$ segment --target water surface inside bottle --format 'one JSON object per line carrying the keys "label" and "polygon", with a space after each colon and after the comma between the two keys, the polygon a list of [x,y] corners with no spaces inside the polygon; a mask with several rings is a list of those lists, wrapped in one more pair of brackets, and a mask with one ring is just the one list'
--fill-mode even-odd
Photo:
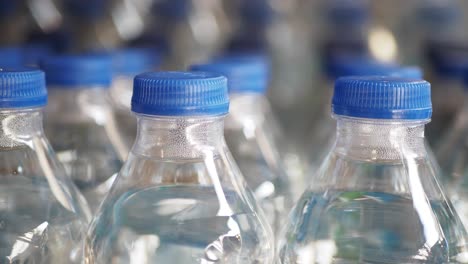
{"label": "water surface inside bottle", "polygon": [[295,246],[297,254],[296,259],[286,263],[304,263],[316,253],[315,259],[325,261],[320,263],[383,263],[387,264],[400,263],[466,263],[460,261],[464,256],[457,250],[463,247],[459,243],[464,241],[466,234],[458,217],[453,216],[451,205],[437,200],[432,200],[423,205],[409,196],[382,192],[330,190],[324,193],[318,193],[306,192],[298,203],[299,207],[294,212],[301,212],[303,216],[292,221],[302,220],[297,225]]}
{"label": "water surface inside bottle", "polygon": [[[252,259],[253,252],[248,248],[254,248],[258,240],[255,230],[256,226],[250,219],[250,215],[256,214],[240,198],[235,192],[216,189],[212,186],[186,185],[166,185],[168,186],[149,187],[125,193],[116,202],[113,209],[104,211],[111,214],[104,218],[110,219],[111,223],[103,221],[96,227],[97,233],[109,233],[113,235],[105,244],[113,249],[104,251],[120,253],[106,258],[109,262],[120,261],[127,263],[193,263],[194,258],[199,263],[262,263],[261,259]],[[223,214],[218,197],[223,195],[230,206],[232,214]]]}
{"label": "water surface inside bottle", "polygon": [[33,168],[38,164],[19,163],[19,166],[10,166],[16,162],[4,163],[10,161],[29,160],[34,160],[35,151],[23,147],[16,147],[0,153],[0,159],[3,164],[0,168],[0,179],[2,183],[0,187],[0,263],[56,264],[63,263],[67,259],[72,261],[75,257],[78,264],[82,246],[81,242],[82,222],[70,206],[69,201],[65,198],[59,182],[48,182],[44,176],[28,175],[28,168]]}

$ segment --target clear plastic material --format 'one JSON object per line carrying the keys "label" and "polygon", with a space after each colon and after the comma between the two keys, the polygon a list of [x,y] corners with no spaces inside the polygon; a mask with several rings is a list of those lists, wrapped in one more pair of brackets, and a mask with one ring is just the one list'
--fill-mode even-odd
{"label": "clear plastic material", "polygon": [[[225,13],[221,1],[167,0],[153,2],[156,4],[154,9],[158,13],[154,18],[152,30],[160,30],[170,47],[163,68],[170,69],[181,69],[198,62],[204,61],[216,55],[223,47],[230,32],[232,26]],[[160,5],[167,7],[157,11]],[[171,13],[175,10],[177,14]]]}
{"label": "clear plastic material", "polygon": [[113,81],[112,86],[110,90],[110,94],[115,115],[115,119],[121,135],[125,149],[121,152],[126,153],[129,152],[135,140],[137,132],[137,121],[135,115],[131,111],[131,102],[133,82],[133,78],[130,76],[123,76],[117,76]]}
{"label": "clear plastic material", "polygon": [[462,110],[464,102],[464,92],[462,76],[456,77],[446,77],[439,75],[433,74],[430,82],[434,88],[432,89],[433,115],[431,119],[431,123],[428,123],[426,136],[431,146],[436,147],[441,143],[441,139],[448,133],[451,126],[454,122],[458,112]]}
{"label": "clear plastic material", "polygon": [[90,212],[84,199],[66,175],[44,135],[42,125],[42,112],[40,108],[34,109],[9,110],[1,109],[0,114],[0,213],[0,263],[25,263],[44,264],[81,263],[82,257],[83,240]]}
{"label": "clear plastic material", "polygon": [[400,58],[404,64],[413,64],[424,65],[424,49],[428,41],[448,41],[460,39],[464,39],[466,36],[463,16],[463,12],[459,12],[463,9],[463,1],[455,0],[451,1],[431,0],[418,0],[414,1],[408,1],[407,7],[403,10],[399,8],[400,19],[395,19],[395,33],[398,40],[398,45],[401,54]]}
{"label": "clear plastic material", "polygon": [[[333,82],[329,79],[322,81],[321,89],[322,88],[320,92],[317,91],[317,99],[314,100],[317,107],[314,111],[312,111],[308,119],[309,125],[307,131],[308,133],[306,142],[308,151],[308,161],[312,170],[317,170],[329,152],[333,144],[335,139],[336,123],[333,119],[330,113],[333,88]],[[306,175],[307,177],[312,175]]]}
{"label": "clear plastic material", "polygon": [[[253,191],[275,232],[279,229],[287,213],[292,206],[293,202],[303,190],[302,173],[303,165],[299,157],[287,150],[288,145],[283,147],[279,145],[285,142],[280,129],[272,115],[268,102],[261,94],[230,94],[230,113],[226,120],[225,136],[227,143],[249,186]],[[283,156],[283,154],[289,155],[289,157]]]}
{"label": "clear plastic material", "polygon": [[108,195],[98,211],[89,231],[86,247],[86,263],[120,263],[137,264],[144,263],[199,263],[252,264],[256,263],[269,264],[273,263],[274,249],[271,230],[261,212],[259,212],[252,194],[247,190],[246,185],[227,148],[223,136],[223,117],[161,117],[138,115],[138,136],[130,154]]}
{"label": "clear plastic material", "polygon": [[49,104],[46,108],[45,119],[45,131],[58,157],[77,186],[81,191],[94,211],[110,188],[116,174],[121,168],[127,150],[117,126],[113,112],[110,105],[107,90],[100,88],[66,88],[62,89],[53,88],[49,90]]}
{"label": "clear plastic material", "polygon": [[437,159],[439,160],[443,174],[443,179],[449,192],[449,196],[451,199],[465,226],[468,227],[468,152],[468,143],[466,135],[468,134],[468,102],[466,102],[463,108],[456,116],[455,121],[452,125],[448,127],[447,133],[439,143],[436,152]]}
{"label": "clear plastic material", "polygon": [[438,170],[430,159],[424,142],[424,126],[428,120],[407,121],[399,120],[379,120],[338,117],[338,130],[335,144],[310,186],[296,205],[289,217],[289,222],[280,245],[280,257],[283,264],[296,263],[376,263],[383,264],[406,263],[468,263],[468,251],[466,241],[466,232],[452,205],[447,199],[440,187],[435,174]]}

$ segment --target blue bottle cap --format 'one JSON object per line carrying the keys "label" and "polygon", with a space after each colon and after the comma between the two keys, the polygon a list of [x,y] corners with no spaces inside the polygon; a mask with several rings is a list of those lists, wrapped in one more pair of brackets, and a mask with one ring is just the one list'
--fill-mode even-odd
{"label": "blue bottle cap", "polygon": [[459,79],[463,78],[468,67],[468,47],[464,43],[449,41],[429,41],[426,48],[426,55],[429,62],[433,71],[438,75],[443,78],[452,79]]}
{"label": "blue bottle cap", "polygon": [[31,68],[0,68],[0,108],[4,109],[13,108],[41,107],[47,104],[47,92],[45,84],[45,73],[39,70]]}
{"label": "blue bottle cap", "polygon": [[363,76],[361,77],[343,77],[338,79],[335,84],[334,95],[332,101],[333,114],[360,118],[383,119],[410,119],[414,120],[431,118],[432,112],[430,85],[427,81],[392,77],[376,77]]}
{"label": "blue bottle cap", "polygon": [[114,73],[118,75],[134,76],[138,74],[153,70],[153,68],[157,67],[161,62],[161,56],[155,51],[148,48],[123,48],[125,49],[116,50],[113,55]]}
{"label": "blue bottle cap", "polygon": [[41,63],[41,67],[46,73],[47,86],[54,86],[58,88],[63,88],[84,87],[89,86],[106,88],[110,86],[112,78],[112,61],[110,56],[102,54],[89,54],[85,55],[75,55],[53,56],[45,58]]}
{"label": "blue bottle cap", "polygon": [[393,72],[389,73],[389,76],[396,77],[412,79],[424,79],[423,74],[423,72],[421,68],[417,66],[404,66],[400,67],[396,67]]}
{"label": "blue bottle cap", "polygon": [[31,65],[35,66],[39,65],[40,61],[48,56],[52,55],[52,50],[50,46],[48,44],[44,43],[30,43],[23,46],[22,47],[22,51],[23,55],[22,58],[24,64],[27,65]]}
{"label": "blue bottle cap", "polygon": [[266,91],[268,84],[268,63],[264,60],[260,59],[260,57],[246,57],[241,55],[239,56],[232,56],[219,59],[207,64],[193,65],[189,68],[193,71],[215,72],[227,76],[229,93],[244,93],[248,92],[255,93],[263,93]]}
{"label": "blue bottle cap", "polygon": [[22,51],[20,47],[15,47],[11,46],[13,47],[1,47],[0,50],[0,67],[22,67],[23,63],[23,60]]}
{"label": "blue bottle cap", "polygon": [[223,76],[215,73],[201,72],[150,72],[137,75],[134,80],[134,87],[132,101],[132,111],[137,113],[149,115],[172,116],[222,115],[228,113],[229,103],[227,88],[227,79]]}

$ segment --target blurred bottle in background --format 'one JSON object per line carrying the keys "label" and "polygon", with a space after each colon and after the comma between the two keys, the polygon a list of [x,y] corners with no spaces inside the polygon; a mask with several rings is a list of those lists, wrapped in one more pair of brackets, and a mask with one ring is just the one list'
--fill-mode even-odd
{"label": "blurred bottle in background", "polygon": [[461,1],[455,0],[414,0],[404,4],[403,14],[400,19],[395,21],[398,25],[395,31],[398,41],[401,54],[400,58],[403,63],[414,64],[418,64],[425,67],[425,50],[428,41],[435,41],[460,40],[467,36],[464,27],[463,14],[461,11]]}
{"label": "blurred bottle in background", "polygon": [[108,89],[111,84],[112,72],[112,62],[110,57],[106,55],[63,55],[50,57],[44,60],[41,66],[46,73],[46,77],[49,94],[49,104],[46,109],[45,116],[45,130],[60,160],[75,183],[87,199],[94,211],[113,183],[114,176],[119,170],[126,155],[123,139],[118,129],[108,94]]}
{"label": "blurred bottle in background", "polygon": [[[303,142],[309,138],[311,125],[314,121],[313,117],[317,116],[322,110],[321,104],[329,101],[323,98],[330,98],[325,93],[328,91],[322,87],[322,82],[329,79],[325,72],[321,70],[325,62],[334,54],[344,54],[360,56],[369,56],[369,49],[367,41],[371,23],[370,7],[368,1],[332,0],[334,1],[316,1],[316,4],[311,6],[317,10],[309,10],[314,13],[316,17],[315,19],[309,18],[308,20],[313,31],[313,24],[318,24],[317,28],[314,32],[307,35],[311,43],[306,45],[311,49],[315,47],[317,55],[314,56],[314,51],[305,52],[293,45],[289,45],[289,49],[298,51],[298,57],[305,57],[310,60],[308,65],[304,64],[300,66],[302,71],[307,70],[305,74],[308,78],[302,78],[302,80],[307,80],[303,83],[302,92],[290,89],[288,84],[285,83],[281,88],[283,97],[272,98],[272,102],[283,100],[283,102],[289,102],[289,106],[278,108],[280,120],[286,120],[283,124],[287,127],[291,138],[296,139],[297,146],[303,146]],[[278,65],[284,65],[283,61],[278,61]],[[293,60],[291,64],[300,65]],[[296,79],[300,80],[301,76],[296,75]],[[286,100],[294,96],[294,100]],[[307,118],[304,118],[304,113],[307,113]],[[303,34],[304,29],[299,34]],[[276,106],[279,104],[272,104]]]}
{"label": "blurred bottle in background", "polygon": [[4,47],[0,48],[0,65],[3,67],[19,67],[23,65],[23,58],[21,49],[18,47],[10,46],[6,46],[8,47]]}
{"label": "blurred bottle in background", "polygon": [[63,1],[53,0],[20,0],[19,2],[24,3],[24,13],[22,17],[27,24],[27,31],[24,37],[28,45],[34,44],[36,47],[40,44],[42,47],[47,46],[47,48],[53,51],[62,51],[68,49],[70,43],[67,39],[68,35],[63,31],[66,15],[63,8]]}
{"label": "blurred bottle in background", "polygon": [[131,100],[133,89],[133,79],[137,74],[158,69],[162,60],[161,55],[156,50],[148,48],[124,48],[113,51],[112,53],[113,61],[113,73],[114,75],[110,92],[113,107],[118,128],[123,138],[126,148],[126,152],[128,153],[136,138],[137,122],[136,118],[131,111]]}
{"label": "blurred bottle in background", "polygon": [[300,125],[297,119],[292,118],[299,112],[298,107],[302,105],[302,99],[307,96],[310,91],[309,87],[313,79],[314,60],[311,58],[313,55],[310,38],[312,33],[308,32],[312,28],[303,17],[296,14],[300,8],[299,1],[257,0],[259,1],[238,0],[236,1],[226,1],[226,7],[234,24],[233,35],[226,48],[226,53],[236,53],[241,52],[262,53],[268,56],[272,68],[267,95],[280,122],[284,126],[290,128],[286,131],[288,135],[297,135]]}
{"label": "blurred bottle in background", "polygon": [[26,44],[21,47],[22,57],[22,63],[25,65],[38,67],[41,61],[45,58],[54,54],[53,50],[48,44],[44,43],[29,43],[27,44]]}
{"label": "blurred bottle in background", "polygon": [[468,227],[468,142],[467,138],[468,134],[468,85],[467,70],[464,73],[464,103],[461,109],[455,116],[453,123],[448,125],[445,134],[439,142],[436,152],[437,158],[440,162],[441,167],[443,174],[443,179],[449,193],[449,196],[453,203],[457,211],[460,215],[465,227]]}
{"label": "blurred bottle in background", "polygon": [[19,46],[12,46],[0,47],[0,65],[2,66],[19,67],[27,65],[28,66],[33,66],[37,67],[41,59],[52,54],[52,51],[46,46],[39,44],[26,44]]}
{"label": "blurred bottle in background", "polygon": [[468,46],[462,42],[445,41],[429,42],[427,53],[427,77],[433,85],[432,94],[433,106],[434,112],[431,123],[427,127],[427,137],[431,146],[439,146],[441,140],[444,135],[450,132],[450,127],[453,123],[457,114],[461,109],[464,103],[464,96],[463,79],[468,70]]}
{"label": "blurred bottle in background", "polygon": [[125,0],[96,0],[92,1],[70,0],[63,0],[63,8],[66,13],[66,19],[64,27],[68,30],[73,38],[70,49],[77,52],[103,50],[108,50],[116,48],[127,42],[131,41],[139,37],[144,31],[151,7],[152,1],[136,0],[131,1]]}
{"label": "blurred bottle in background", "polygon": [[86,248],[86,263],[106,264],[112,262],[136,264],[143,263],[213,263],[274,264],[274,243],[270,229],[229,152],[225,144],[223,127],[224,117],[228,112],[229,103],[226,78],[218,74],[198,72],[153,72],[139,75],[135,77],[132,107],[138,118],[138,136],[126,162],[90,227]]}
{"label": "blurred bottle in background", "polygon": [[412,263],[417,262],[434,264],[445,263],[465,263],[468,250],[466,230],[440,187],[433,162],[429,157],[424,138],[424,126],[431,117],[430,84],[425,81],[388,77],[345,77],[337,80],[332,105],[333,112],[337,120],[337,131],[335,144],[324,162],[290,215],[287,230],[280,243],[280,258],[283,263]]}
{"label": "blurred bottle in background", "polygon": [[84,199],[63,169],[43,132],[42,111],[47,101],[47,94],[44,73],[36,69],[24,68],[2,68],[0,72],[0,155],[0,198],[3,204],[0,211],[2,227],[0,233],[1,240],[0,263],[48,263],[53,264],[66,263],[77,264],[82,263],[82,252],[85,233],[90,216],[90,212]]}
{"label": "blurred bottle in background", "polygon": [[24,41],[26,33],[28,28],[28,24],[24,18],[24,5],[23,1],[14,1],[2,0],[0,3],[0,29],[2,33],[0,37],[0,45],[5,46],[17,45]]}
{"label": "blurred bottle in background", "polygon": [[275,232],[279,231],[288,210],[294,201],[303,190],[302,172],[306,168],[299,168],[305,164],[298,164],[288,172],[287,154],[299,159],[298,154],[287,149],[289,145],[283,134],[282,129],[274,117],[269,103],[265,96],[268,81],[269,69],[267,62],[259,57],[244,55],[231,55],[211,62],[207,64],[193,65],[192,70],[201,71],[216,72],[227,77],[230,97],[230,114],[226,117],[225,128],[225,136],[227,144],[249,186],[253,191],[256,198],[259,202]]}
{"label": "blurred bottle in background", "polygon": [[217,0],[155,0],[153,7],[153,22],[155,26],[153,30],[160,31],[168,46],[167,57],[164,62],[163,68],[172,70],[177,69],[184,69],[194,63],[205,61],[218,53],[222,48],[227,40],[230,33],[230,24],[223,9],[222,2]]}
{"label": "blurred bottle in background", "polygon": [[361,55],[365,55],[369,54],[368,37],[371,26],[372,19],[370,11],[371,11],[369,1],[363,0],[334,0],[322,2],[322,17],[321,42],[322,57],[326,60],[328,56],[338,53]]}

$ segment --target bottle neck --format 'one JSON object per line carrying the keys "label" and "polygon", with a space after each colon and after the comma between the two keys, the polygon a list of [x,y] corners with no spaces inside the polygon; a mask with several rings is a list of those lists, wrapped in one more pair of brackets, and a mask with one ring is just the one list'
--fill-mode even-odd
{"label": "bottle neck", "polygon": [[227,116],[226,125],[227,129],[238,129],[246,123],[257,126],[264,122],[266,112],[269,112],[269,105],[266,99],[263,94],[259,93],[233,93],[229,95],[230,99],[230,104],[229,115]]}
{"label": "bottle neck", "polygon": [[403,155],[410,155],[414,158],[425,157],[426,155],[424,132],[424,126],[430,120],[384,120],[370,119],[350,118],[341,116],[337,116],[337,137],[333,152],[360,160],[378,160],[382,161],[401,160]]}
{"label": "bottle neck", "polygon": [[138,123],[138,129],[136,141],[132,149],[132,153],[158,159],[193,159],[202,158],[206,150],[217,152],[221,152],[225,144],[223,135],[224,127],[224,116],[192,117],[171,117],[153,116],[137,115]]}
{"label": "bottle neck", "polygon": [[20,109],[0,110],[0,148],[4,148],[15,147],[27,144],[34,137],[43,136],[43,119],[42,108],[33,108],[31,109]]}
{"label": "bottle neck", "polygon": [[48,104],[46,108],[46,117],[48,121],[61,122],[67,123],[93,120],[98,123],[105,123],[111,109],[107,89],[100,87],[89,87],[63,88],[51,87],[49,90],[49,97]]}

